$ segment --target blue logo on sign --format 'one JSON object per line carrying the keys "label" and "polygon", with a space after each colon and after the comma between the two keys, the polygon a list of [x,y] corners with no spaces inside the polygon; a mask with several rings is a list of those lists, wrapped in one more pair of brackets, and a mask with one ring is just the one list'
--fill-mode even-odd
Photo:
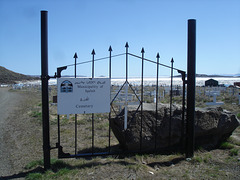
{"label": "blue logo on sign", "polygon": [[61,92],[64,93],[69,93],[73,92],[73,86],[71,82],[67,80],[66,80],[61,83],[61,87],[59,88],[61,88]]}

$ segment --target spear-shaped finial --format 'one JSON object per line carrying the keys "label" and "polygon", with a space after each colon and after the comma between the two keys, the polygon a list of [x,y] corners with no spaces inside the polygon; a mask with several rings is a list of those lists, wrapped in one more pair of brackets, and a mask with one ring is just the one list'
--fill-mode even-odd
{"label": "spear-shaped finial", "polygon": [[73,58],[76,58],[74,59],[78,58],[76,51]]}
{"label": "spear-shaped finial", "polygon": [[125,47],[128,48],[129,47],[128,42],[126,42]]}
{"label": "spear-shaped finial", "polygon": [[94,49],[93,49],[91,54],[94,55],[95,55],[95,53]]}
{"label": "spear-shaped finial", "polygon": [[78,57],[76,51],[73,58],[75,59],[75,79],[76,77],[76,69],[77,59]]}
{"label": "spear-shaped finial", "polygon": [[93,48],[91,55],[92,53],[92,78],[94,78],[94,58],[95,52]]}
{"label": "spear-shaped finial", "polygon": [[112,47],[110,46],[108,51],[112,51]]}

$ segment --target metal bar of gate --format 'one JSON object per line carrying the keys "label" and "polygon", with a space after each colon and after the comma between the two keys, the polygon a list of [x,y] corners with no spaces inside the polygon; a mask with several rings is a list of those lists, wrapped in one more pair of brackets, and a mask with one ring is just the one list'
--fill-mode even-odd
{"label": "metal bar of gate", "polygon": [[183,89],[182,100],[182,123],[181,127],[182,125],[181,137],[181,141],[182,149],[184,149],[184,143],[185,137],[184,139],[185,125],[185,83],[186,85],[185,79],[186,73],[184,72],[182,72]]}
{"label": "metal bar of gate", "polygon": [[50,169],[50,142],[49,123],[49,104],[48,85],[48,77],[49,79],[48,70],[48,12],[46,11],[41,11],[41,70],[42,90],[42,119],[43,139],[43,145],[44,165],[44,169]]}
{"label": "metal bar of gate", "polygon": [[[60,144],[60,115],[57,115],[57,119],[58,133],[58,141],[57,146],[59,150]],[[59,156],[59,153],[58,154]]]}
{"label": "metal bar of gate", "polygon": [[128,41],[125,46],[126,50],[126,81],[128,81],[128,47],[129,49]]}
{"label": "metal bar of gate", "polygon": [[140,137],[140,151],[142,151],[142,137],[143,121],[143,77],[144,71],[143,73],[144,69],[144,54],[145,52],[143,47],[141,51],[142,55],[142,62],[141,77],[141,122]]}
{"label": "metal bar of gate", "polygon": [[[75,157],[77,154],[77,114],[75,114]],[[75,73],[75,79],[77,75],[76,76],[76,71],[77,67],[76,69],[77,60],[78,56],[77,58],[77,54],[76,52],[74,56],[75,62],[75,69],[74,73],[75,71],[74,75]]]}
{"label": "metal bar of gate", "polygon": [[174,61],[172,57],[171,62],[171,83],[170,98],[170,112],[169,127],[169,148],[171,145],[171,130],[172,126],[171,128],[172,124],[172,105],[173,91],[173,63]]}
{"label": "metal bar of gate", "polygon": [[[111,108],[110,106],[109,119],[109,133],[108,131],[109,134],[108,151],[110,154],[111,148]],[[109,50],[109,72],[110,84],[111,82],[111,61],[112,53],[111,55],[112,49],[110,45]],[[111,83],[110,85],[110,98],[111,96]]]}
{"label": "metal bar of gate", "polygon": [[[92,155],[94,152],[94,113],[92,113]],[[95,53],[94,48],[91,54],[92,54],[92,78],[94,78],[94,57]]]}
{"label": "metal bar of gate", "polygon": [[[127,112],[128,114],[127,107],[128,109],[127,101],[128,85],[128,47],[129,49],[128,41],[125,46],[126,50],[126,80],[124,84],[125,84],[125,105],[126,103],[124,110],[124,130],[128,129],[127,128],[128,115]],[[125,133],[124,134],[125,136]]]}
{"label": "metal bar of gate", "polygon": [[156,57],[157,59],[157,65],[156,63],[157,67],[157,71],[156,82],[156,115],[155,130],[155,150],[156,152],[157,140],[157,125],[158,111],[158,92],[159,94],[158,90],[159,90],[158,84],[158,80],[159,76],[158,78],[159,74],[159,57],[160,59],[159,52]]}

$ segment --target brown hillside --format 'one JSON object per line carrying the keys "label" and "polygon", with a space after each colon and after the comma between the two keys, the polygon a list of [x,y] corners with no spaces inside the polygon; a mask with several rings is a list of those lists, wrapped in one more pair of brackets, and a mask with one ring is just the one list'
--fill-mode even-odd
{"label": "brown hillside", "polygon": [[7,69],[4,67],[0,66],[0,84],[12,84],[17,82],[18,81],[31,80],[38,79],[38,78],[30,76],[25,75],[11,71]]}

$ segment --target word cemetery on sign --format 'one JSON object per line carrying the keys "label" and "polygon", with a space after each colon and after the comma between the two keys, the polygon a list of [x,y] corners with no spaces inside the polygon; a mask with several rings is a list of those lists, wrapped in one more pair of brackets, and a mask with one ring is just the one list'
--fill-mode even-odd
{"label": "word cemetery on sign", "polygon": [[57,82],[58,90],[57,102],[58,102],[57,106],[58,114],[74,114],[97,113],[103,113],[110,112],[110,78],[58,78]]}

